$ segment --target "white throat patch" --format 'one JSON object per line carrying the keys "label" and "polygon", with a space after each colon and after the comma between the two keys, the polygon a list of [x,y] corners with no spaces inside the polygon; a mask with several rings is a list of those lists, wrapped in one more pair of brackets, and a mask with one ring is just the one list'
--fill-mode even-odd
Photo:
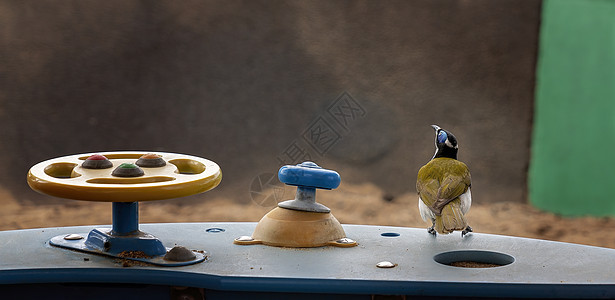
{"label": "white throat patch", "polygon": [[456,149],[458,148],[457,144],[456,146],[454,146],[450,143],[449,139],[446,139],[445,143],[448,147]]}

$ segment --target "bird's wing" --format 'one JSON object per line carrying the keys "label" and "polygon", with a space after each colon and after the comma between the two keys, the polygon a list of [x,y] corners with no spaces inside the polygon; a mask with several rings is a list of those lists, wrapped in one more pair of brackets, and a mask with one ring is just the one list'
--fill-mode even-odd
{"label": "bird's wing", "polygon": [[466,167],[465,173],[464,171],[459,176],[451,175],[445,176],[441,182],[438,190],[436,195],[436,199],[432,205],[432,208],[440,213],[444,206],[466,192],[471,184],[470,174]]}
{"label": "bird's wing", "polygon": [[425,205],[435,213],[439,215],[439,211],[433,210],[433,205],[437,198],[437,192],[440,185],[439,180],[435,178],[429,174],[428,169],[424,165],[419,171],[417,179],[416,188],[419,195],[421,201],[423,201]]}
{"label": "bird's wing", "polygon": [[435,202],[437,198],[437,194],[439,183],[437,179],[430,179],[426,180],[417,180],[417,190],[421,198],[426,205],[430,207]]}

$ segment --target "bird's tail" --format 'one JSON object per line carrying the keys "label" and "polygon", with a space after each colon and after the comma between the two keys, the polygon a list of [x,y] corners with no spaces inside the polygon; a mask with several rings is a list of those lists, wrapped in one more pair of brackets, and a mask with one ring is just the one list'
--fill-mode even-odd
{"label": "bird's tail", "polygon": [[461,210],[461,202],[459,198],[458,198],[445,205],[442,211],[440,216],[436,216],[435,225],[435,229],[438,233],[443,234],[447,234],[452,232],[456,230],[464,230],[467,226],[467,222]]}

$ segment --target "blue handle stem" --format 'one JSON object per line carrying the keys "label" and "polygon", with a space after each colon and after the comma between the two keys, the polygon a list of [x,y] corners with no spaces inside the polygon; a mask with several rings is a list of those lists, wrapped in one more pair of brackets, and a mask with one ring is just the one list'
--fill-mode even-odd
{"label": "blue handle stem", "polygon": [[112,202],[112,235],[119,236],[123,236],[133,234],[139,230],[139,226],[138,222],[139,218],[138,211],[138,202]]}

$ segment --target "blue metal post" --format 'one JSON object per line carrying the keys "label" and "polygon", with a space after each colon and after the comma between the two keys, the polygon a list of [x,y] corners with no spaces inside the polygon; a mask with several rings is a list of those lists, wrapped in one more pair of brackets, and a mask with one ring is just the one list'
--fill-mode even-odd
{"label": "blue metal post", "polygon": [[134,233],[139,230],[138,217],[138,202],[112,202],[112,235],[118,236],[129,235]]}

